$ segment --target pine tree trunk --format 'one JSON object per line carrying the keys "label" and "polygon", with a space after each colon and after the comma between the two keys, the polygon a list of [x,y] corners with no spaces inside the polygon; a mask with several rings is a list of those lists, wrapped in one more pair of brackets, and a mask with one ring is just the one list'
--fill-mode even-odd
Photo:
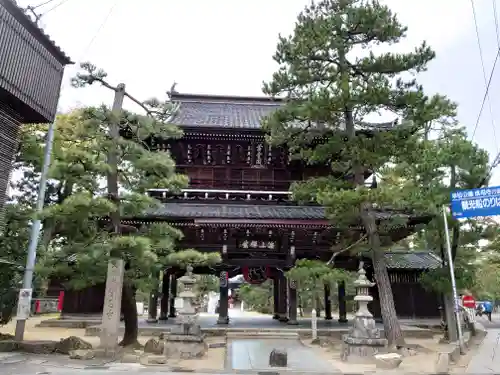
{"label": "pine tree trunk", "polygon": [[383,252],[381,248],[381,244],[380,237],[377,231],[377,225],[375,220],[368,210],[369,204],[364,204],[361,212],[361,216],[368,238],[369,243],[373,256],[373,264],[377,286],[378,287],[381,312],[385,335],[388,341],[388,347],[403,346],[405,342],[403,334],[397,316],[394,302],[392,289]]}
{"label": "pine tree trunk", "polygon": [[[381,243],[376,221],[373,215],[371,202],[363,202],[360,207],[360,215],[373,255],[373,263],[377,285],[379,291],[381,311],[385,333],[389,346],[404,345],[404,338],[402,332],[396,313],[390,281],[388,274],[384,255],[381,248]],[[346,58],[346,51],[341,45],[338,51],[340,64],[339,65],[341,80],[341,89],[346,101],[344,115],[347,135],[351,140],[356,138],[356,132],[353,114],[353,108],[349,102],[351,98],[351,90],[347,63]],[[364,186],[364,171],[362,165],[353,165],[352,169],[354,172],[354,188]]]}
{"label": "pine tree trunk", "polygon": [[125,330],[123,339],[119,345],[122,346],[139,346],[138,337],[138,318],[137,307],[135,298],[135,294],[131,284],[125,280],[124,281],[122,295],[122,311],[124,319]]}

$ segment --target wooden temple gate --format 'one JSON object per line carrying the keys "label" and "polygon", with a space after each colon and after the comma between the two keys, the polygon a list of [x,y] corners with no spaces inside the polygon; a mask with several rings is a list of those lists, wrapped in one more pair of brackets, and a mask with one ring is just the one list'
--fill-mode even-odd
{"label": "wooden temple gate", "polygon": [[[292,182],[332,174],[329,164],[309,165],[292,159],[286,147],[272,147],[265,142],[265,136],[260,127],[262,118],[283,105],[279,100],[264,98],[194,95],[171,92],[171,100],[180,105],[171,123],[183,129],[185,135],[179,140],[148,139],[149,146],[159,152],[169,152],[175,160],[178,172],[187,175],[190,181],[190,187],[176,194],[164,189],[153,189],[148,193],[161,202],[161,207],[138,217],[123,219],[127,225],[142,226],[154,222],[167,222],[183,231],[184,237],[178,248],[192,248],[202,252],[220,252],[223,262],[216,267],[194,269],[198,273],[210,273],[220,277],[220,293],[219,324],[228,323],[228,278],[244,273],[248,282],[258,283],[271,278],[274,284],[274,318],[295,325],[297,308],[296,287],[292,281],[286,279],[283,272],[294,266],[295,259],[315,259],[327,262],[333,253],[362,237],[364,230],[359,222],[347,227],[338,227],[327,218],[323,207],[313,204],[301,205],[291,199],[289,191]],[[165,270],[160,293],[155,294],[150,302],[150,321],[165,320],[175,315],[174,301],[177,279],[184,271],[172,268]],[[417,273],[440,266],[440,260],[425,252],[419,257],[417,253],[401,255],[385,254],[393,278],[400,269],[413,277],[412,282],[418,284]],[[431,217],[381,210],[376,213],[380,222],[397,215],[406,225],[382,234],[391,241],[396,242],[413,233],[416,226],[427,223]],[[397,311],[412,316],[417,316],[417,303],[408,304],[408,290],[394,287]],[[336,266],[355,271],[359,258],[340,255],[336,260]],[[372,131],[391,131],[393,123],[371,124],[368,131],[365,125],[362,131],[368,137]],[[339,284],[340,321],[346,321],[345,287]],[[331,319],[331,301],[328,287],[325,294],[326,318]],[[419,312],[430,316],[439,314],[436,304]],[[412,290],[414,297],[423,297],[425,293],[416,286]],[[158,294],[163,296],[160,303],[160,316],[156,317]],[[336,176],[347,180],[353,177],[348,174]],[[403,263],[391,262],[393,258],[404,259]],[[377,315],[376,299],[372,308]],[[372,173],[366,169],[365,174],[367,179]],[[394,278],[393,286],[401,282]]]}

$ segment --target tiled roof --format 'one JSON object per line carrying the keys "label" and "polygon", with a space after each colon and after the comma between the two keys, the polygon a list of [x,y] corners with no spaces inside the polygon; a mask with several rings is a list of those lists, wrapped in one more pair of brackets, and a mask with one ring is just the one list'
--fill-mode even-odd
{"label": "tiled roof", "polygon": [[172,94],[172,100],[181,104],[179,110],[172,120],[173,124],[179,126],[223,127],[228,128],[237,128],[256,129],[260,128],[262,119],[269,115],[281,106],[281,102],[273,101],[267,98],[222,97],[218,96],[186,95]]}
{"label": "tiled roof", "polygon": [[406,251],[402,252],[396,251],[391,252],[386,252],[385,255],[387,266],[390,269],[435,269],[441,267],[442,263],[440,258],[431,252],[429,251]]}
{"label": "tiled roof", "polygon": [[[224,128],[259,129],[263,119],[279,108],[284,103],[280,100],[274,100],[267,97],[248,97],[181,94],[175,92],[170,94],[171,100],[180,104],[178,111],[171,121],[172,124],[179,126],[207,127]],[[394,126],[393,122],[374,124],[366,123],[358,124],[358,129],[388,129]]]}
{"label": "tiled roof", "polygon": [[[214,218],[237,219],[278,219],[319,220],[326,219],[325,208],[318,206],[267,205],[243,204],[195,203],[176,203],[172,202],[162,204],[162,206],[147,213],[147,217],[158,218]],[[389,219],[395,213],[381,211],[377,211],[377,215],[379,219]],[[422,217],[421,221],[426,223],[426,218]]]}
{"label": "tiled roof", "polygon": [[191,218],[215,218],[238,219],[325,219],[325,212],[323,207],[311,206],[250,205],[228,204],[214,204],[182,203],[166,203],[159,208],[147,214],[154,217]]}

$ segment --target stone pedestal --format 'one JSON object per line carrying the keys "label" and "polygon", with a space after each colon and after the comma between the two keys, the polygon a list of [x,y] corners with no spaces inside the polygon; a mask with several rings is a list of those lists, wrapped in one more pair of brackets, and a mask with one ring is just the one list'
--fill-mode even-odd
{"label": "stone pedestal", "polygon": [[169,334],[167,338],[168,345],[166,345],[164,351],[164,355],[168,358],[185,359],[189,359],[202,358],[206,353],[208,349],[208,346],[204,340],[204,337],[200,335],[181,335]]}
{"label": "stone pedestal", "polygon": [[369,311],[367,305],[374,299],[369,294],[369,289],[375,285],[366,278],[366,273],[363,267],[363,262],[360,262],[358,279],[354,282],[356,289],[356,295],[354,299],[358,304],[358,310],[355,315],[352,326],[348,334],[343,335],[342,360],[352,362],[362,362],[366,360],[371,360],[375,354],[379,353],[380,349],[384,348],[387,344],[387,340],[381,336],[380,330],[375,327],[375,322],[372,315]]}
{"label": "stone pedestal", "polygon": [[165,337],[164,354],[167,359],[189,359],[200,358],[204,356],[208,350],[208,346],[205,342],[198,320],[198,311],[194,304],[196,296],[193,291],[193,287],[196,281],[192,274],[192,267],[188,267],[186,274],[178,280],[181,284],[183,290],[179,295],[180,306],[178,306],[178,315],[175,326],[171,330]]}

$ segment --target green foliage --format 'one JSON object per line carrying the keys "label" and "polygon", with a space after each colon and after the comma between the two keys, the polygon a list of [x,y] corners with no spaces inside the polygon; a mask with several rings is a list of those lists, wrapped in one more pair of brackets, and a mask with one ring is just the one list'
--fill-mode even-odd
{"label": "green foliage", "polygon": [[165,261],[165,265],[178,266],[185,269],[189,265],[194,267],[199,266],[212,266],[217,264],[221,262],[220,253],[216,252],[208,253],[202,253],[192,249],[188,249],[180,252],[175,252],[170,254],[166,256]]}
{"label": "green foliage", "polygon": [[[406,35],[406,29],[388,7],[376,1],[350,0],[322,0],[311,4],[299,15],[292,36],[286,37],[280,36],[274,58],[280,66],[271,81],[264,84],[264,92],[272,97],[283,96],[287,98],[284,106],[269,117],[265,125],[272,145],[287,145],[293,157],[307,164],[329,165],[332,173],[327,177],[308,180],[294,186],[295,195],[325,205],[329,216],[338,225],[347,225],[361,222],[367,234],[377,267],[383,316],[390,346],[402,337],[399,326],[387,323],[396,321],[394,305],[383,257],[380,252],[391,230],[400,230],[408,223],[396,215],[378,222],[375,208],[382,209],[388,207],[409,210],[418,208],[412,205],[415,189],[408,190],[396,185],[380,185],[376,190],[365,187],[364,174],[365,169],[378,172],[389,162],[404,154],[413,152],[416,133],[424,128],[430,114],[422,87],[415,80],[415,75],[426,70],[427,65],[436,55],[425,42],[409,53],[384,52],[376,55],[373,47],[380,44],[393,45],[401,41]],[[378,131],[377,127],[366,123],[366,117],[388,110],[401,124],[389,131]],[[368,51],[360,57],[357,52]]]}
{"label": "green foliage", "polygon": [[483,232],[482,232],[488,241],[486,245],[480,249],[482,251],[476,253],[476,260],[474,264],[476,271],[476,279],[473,287],[471,288],[475,293],[478,299],[500,300],[500,226],[494,219],[490,218],[485,220],[487,225]]}
{"label": "green foliage", "polygon": [[219,292],[219,277],[212,275],[196,275],[197,281],[195,287],[195,291],[198,295],[203,296],[207,295],[210,292]]}
{"label": "green foliage", "polygon": [[[280,37],[274,58],[281,67],[264,86],[264,92],[271,96],[287,95],[286,104],[266,121],[265,128],[269,133],[269,141],[274,145],[286,144],[294,157],[308,164],[329,164],[333,173],[329,176],[305,181],[294,186],[294,194],[301,200],[311,200],[327,206],[329,214],[336,223],[353,224],[366,209],[366,202],[379,207],[412,208],[410,204],[413,193],[392,185],[381,186],[376,189],[365,188],[362,173],[364,165],[377,172],[385,167],[388,161],[414,149],[414,133],[423,127],[426,99],[422,89],[413,78],[405,81],[399,73],[417,73],[426,69],[426,65],[434,56],[434,52],[424,43],[408,54],[386,53],[375,55],[372,51],[363,57],[352,57],[350,52],[359,47],[369,50],[374,44],[399,42],[406,34],[406,30],[388,8],[375,1],[325,0],[309,5],[299,16],[293,34],[288,37]],[[403,119],[403,123],[390,131],[377,131],[365,122],[365,115],[381,110],[388,110]],[[383,222],[381,228],[406,225],[398,217]],[[353,134],[354,126],[372,129],[369,136],[366,131]],[[354,179],[346,180],[344,175],[354,173]]]}
{"label": "green foliage", "polygon": [[338,283],[344,281],[346,285],[351,285],[353,280],[353,274],[344,270],[333,268],[323,262],[314,260],[301,259],[296,261],[295,266],[286,273],[287,278],[296,281],[297,287],[299,304],[305,309],[312,308],[320,309],[324,308],[323,304],[324,294],[324,286],[329,284],[331,292],[335,294]]}
{"label": "green foliage", "polygon": [[[176,138],[182,135],[182,131],[164,122],[174,109],[172,103],[150,100],[142,105],[148,114],[144,116],[123,110],[117,118],[107,106],[81,108],[66,114],[59,115],[56,121],[56,129],[45,208],[42,214],[44,237],[41,247],[52,249],[47,255],[39,258],[37,269],[39,275],[59,276],[66,279],[70,287],[82,288],[104,281],[108,261],[111,253],[120,255],[126,262],[126,279],[139,286],[147,282],[151,275],[157,272],[167,260],[168,255],[175,251],[176,242],[183,236],[181,232],[165,223],[145,225],[135,228],[126,228],[123,235],[110,237],[108,224],[98,219],[108,217],[119,208],[121,215],[127,217],[140,217],[148,210],[156,208],[160,203],[145,194],[146,190],[159,187],[175,191],[187,185],[186,176],[175,174],[175,164],[168,152],[158,152],[147,147],[147,141],[153,138],[159,139]],[[23,128],[20,151],[15,166],[24,173],[23,178],[16,184],[17,200],[33,202],[43,159],[43,147],[46,125],[29,125]],[[108,154],[113,147],[117,149],[119,190],[119,207],[107,197],[107,190],[103,184],[112,168],[107,161]],[[110,87],[104,80],[106,74],[90,64],[84,63],[81,72],[73,82],[78,86],[85,86],[97,81]],[[109,126],[117,120],[120,125],[120,136],[116,139],[109,138]]]}
{"label": "green foliage", "polygon": [[[421,275],[419,280],[425,289],[447,294],[452,292],[452,288],[450,279],[449,270],[446,265],[446,267],[429,271]],[[459,256],[455,259],[454,268],[456,279],[456,285],[458,290],[469,290],[473,288],[477,279],[476,267],[468,262],[462,257]]]}
{"label": "green foliage", "polygon": [[5,224],[3,231],[0,237],[0,247],[1,251],[0,268],[0,325],[8,324],[15,312],[18,291],[22,280],[22,276],[23,266],[26,260],[25,254],[28,247],[29,237],[29,220],[32,212],[31,209],[20,204],[13,203],[9,203],[4,206]]}
{"label": "green foliage", "polygon": [[253,285],[245,283],[241,285],[238,291],[238,295],[240,299],[244,302],[248,309],[262,313],[267,314],[271,314],[273,311],[273,282],[270,280],[266,280],[265,282],[259,285]]}
{"label": "green foliage", "polygon": [[478,266],[477,274],[477,278],[475,283],[472,289],[477,297],[477,299],[485,300],[485,299],[493,301],[500,300],[500,262],[496,256],[491,262],[486,261]]}
{"label": "green foliage", "polygon": [[304,288],[307,284],[311,290],[321,290],[321,294],[323,291],[322,286],[326,284],[330,285],[334,285],[342,281],[349,282],[351,275],[349,272],[343,270],[330,267],[325,262],[313,260],[301,259],[296,261],[295,266],[286,273],[287,278],[296,281],[299,288]]}
{"label": "green foliage", "polygon": [[[416,248],[434,250],[439,257],[446,255],[442,207],[448,204],[451,192],[455,190],[477,188],[487,182],[489,177],[488,158],[487,152],[468,140],[464,129],[449,118],[445,121],[434,121],[427,125],[427,131],[432,130],[432,134],[423,132],[415,141],[413,153],[403,153],[395,159],[396,163],[382,171],[382,183],[397,185],[403,190],[413,191],[410,202],[411,206],[434,215],[434,218],[425,229],[415,234],[411,240]],[[457,221],[448,216],[448,223],[451,233],[451,243],[457,286],[463,289],[473,288],[477,278],[476,265],[474,261],[478,254],[480,240],[492,238],[492,230],[497,224],[489,219],[478,219]],[[451,293],[449,270],[445,268],[432,270],[422,275],[421,281],[426,288],[442,293]],[[453,108],[452,104],[448,103],[448,108]],[[441,108],[446,104],[441,101]]]}

